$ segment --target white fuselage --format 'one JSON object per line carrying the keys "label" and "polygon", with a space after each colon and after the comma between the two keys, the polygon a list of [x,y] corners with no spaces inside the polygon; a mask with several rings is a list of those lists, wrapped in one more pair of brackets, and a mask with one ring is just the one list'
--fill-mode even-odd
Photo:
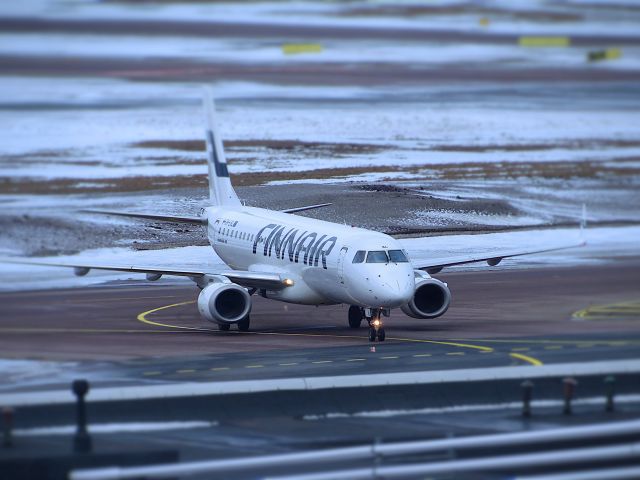
{"label": "white fuselage", "polygon": [[364,262],[352,263],[357,252],[403,251],[401,245],[388,235],[368,230],[259,208],[226,206],[206,208],[209,241],[220,258],[233,269],[260,272],[280,273],[293,281],[293,285],[282,290],[262,292],[267,297],[287,302],[305,304],[330,304],[343,303],[375,308],[392,308],[406,304],[413,296],[415,289],[414,271],[410,263],[392,261],[373,263]]}

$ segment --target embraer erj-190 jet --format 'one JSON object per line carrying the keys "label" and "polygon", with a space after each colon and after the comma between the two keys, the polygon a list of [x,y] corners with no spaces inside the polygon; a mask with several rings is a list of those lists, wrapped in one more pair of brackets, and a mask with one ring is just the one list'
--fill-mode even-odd
{"label": "embraer erj-190 jet", "polygon": [[221,140],[215,125],[213,101],[209,92],[205,97],[205,110],[208,122],[206,133],[210,199],[211,205],[203,209],[198,217],[184,217],[118,212],[93,211],[99,213],[174,222],[183,222],[206,225],[210,245],[230,269],[183,270],[150,266],[126,266],[91,264],[65,264],[13,259],[14,262],[44,265],[72,267],[77,275],[85,275],[92,269],[98,269],[146,273],[148,280],[157,280],[164,275],[187,276],[201,288],[197,303],[199,312],[205,319],[218,325],[221,330],[228,330],[233,323],[243,332],[249,329],[253,293],[278,301],[309,305],[349,304],[348,324],[357,329],[365,319],[369,324],[369,340],[384,341],[383,317],[388,317],[391,309],[398,308],[415,319],[431,319],[443,315],[449,307],[451,294],[447,284],[429,276],[448,266],[484,261],[496,266],[503,258],[579,246],[575,244],[526,251],[494,252],[487,256],[464,256],[449,258],[436,258],[429,262],[412,264],[407,253],[396,239],[380,232],[297,216],[292,213],[323,207],[330,204],[315,205],[279,211],[243,206],[231,184]]}

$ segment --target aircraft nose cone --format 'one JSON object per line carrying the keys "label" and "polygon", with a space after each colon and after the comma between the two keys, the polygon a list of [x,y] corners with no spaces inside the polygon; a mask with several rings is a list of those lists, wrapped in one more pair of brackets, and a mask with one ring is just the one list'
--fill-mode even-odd
{"label": "aircraft nose cone", "polygon": [[382,285],[377,295],[382,305],[386,307],[397,307],[406,304],[411,298],[413,294],[413,288],[408,282],[390,281]]}

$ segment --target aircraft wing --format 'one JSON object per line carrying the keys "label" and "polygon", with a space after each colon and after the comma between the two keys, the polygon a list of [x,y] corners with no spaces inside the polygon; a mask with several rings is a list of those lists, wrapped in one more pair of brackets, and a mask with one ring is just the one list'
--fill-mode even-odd
{"label": "aircraft wing", "polygon": [[[140,213],[117,211],[94,209],[85,209],[80,212],[103,215],[118,216],[122,217],[144,219],[168,222],[177,223],[186,223],[207,225],[207,217],[191,216],[179,216],[163,215],[147,213]],[[322,204],[318,204],[292,208],[281,210],[282,213],[295,213],[324,207],[332,205],[332,203],[324,203]]]}
{"label": "aircraft wing", "polygon": [[435,258],[429,262],[421,262],[414,266],[418,269],[427,271],[429,273],[437,273],[446,267],[485,261],[491,266],[497,265],[505,258],[541,253],[549,252],[585,246],[586,244],[585,240],[580,242],[570,243],[551,246],[540,249],[501,251],[472,255],[459,255],[448,257]]}
{"label": "aircraft wing", "polygon": [[280,210],[280,212],[285,213],[293,213],[310,210],[324,207],[332,205],[332,203],[324,203],[322,204],[318,204],[300,207],[290,208],[291,209]]}
{"label": "aircraft wing", "polygon": [[18,258],[4,257],[0,262],[27,265],[73,268],[75,274],[79,276],[86,275],[91,269],[138,273],[144,273],[157,278],[164,275],[189,277],[197,283],[199,279],[209,276],[222,276],[239,285],[250,288],[266,288],[272,290],[279,290],[291,285],[291,281],[279,274],[264,272],[202,269],[202,270],[179,269],[136,265],[126,266],[95,264],[52,262]]}
{"label": "aircraft wing", "polygon": [[201,224],[206,225],[207,221],[206,217],[184,216],[176,216],[160,215],[145,213],[138,213],[115,211],[91,209],[80,210],[85,213],[94,213],[104,215],[118,216],[130,218],[136,218],[154,220],[178,223],[184,223]]}

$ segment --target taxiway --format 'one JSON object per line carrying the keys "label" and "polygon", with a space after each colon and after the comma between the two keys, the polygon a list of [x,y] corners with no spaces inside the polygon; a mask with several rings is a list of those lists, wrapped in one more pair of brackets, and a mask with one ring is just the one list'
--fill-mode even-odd
{"label": "taxiway", "polygon": [[5,358],[59,361],[63,367],[57,376],[48,370],[25,372],[4,369],[1,391],[31,390],[66,384],[72,376],[83,375],[102,385],[127,385],[143,383],[277,378],[370,373],[389,374],[396,372],[560,363],[635,358],[640,347],[640,305],[637,287],[640,283],[639,263],[629,262],[596,266],[442,273],[439,277],[450,284],[455,296],[449,313],[435,321],[418,321],[395,312],[385,321],[389,337],[385,343],[368,343],[366,327],[356,331],[347,327],[345,306],[308,307],[278,303],[253,296],[252,330],[246,334],[238,331],[222,332],[199,317],[194,303],[199,289],[184,283],[150,284],[134,281],[87,288],[5,293],[0,296],[3,307],[0,331],[0,347]]}

